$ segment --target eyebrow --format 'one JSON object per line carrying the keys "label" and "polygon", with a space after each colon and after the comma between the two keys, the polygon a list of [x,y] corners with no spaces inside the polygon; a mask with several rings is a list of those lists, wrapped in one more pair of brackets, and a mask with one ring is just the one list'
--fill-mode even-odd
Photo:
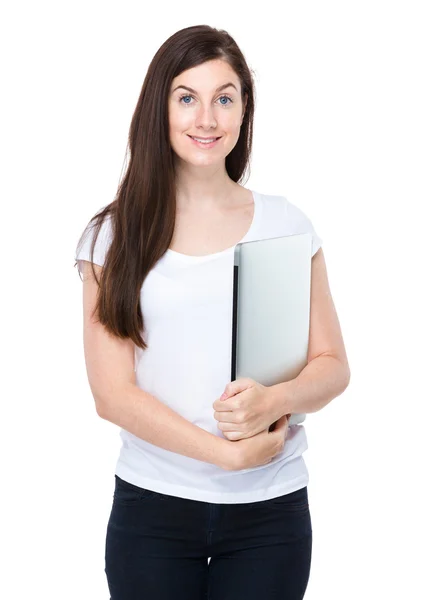
{"label": "eyebrow", "polygon": [[[218,92],[230,86],[232,86],[237,92],[237,89],[235,85],[232,83],[230,82],[218,87],[216,90],[216,92]],[[183,88],[195,94],[197,93],[194,89],[184,85],[179,85],[173,90],[173,94],[177,89],[182,88]]]}

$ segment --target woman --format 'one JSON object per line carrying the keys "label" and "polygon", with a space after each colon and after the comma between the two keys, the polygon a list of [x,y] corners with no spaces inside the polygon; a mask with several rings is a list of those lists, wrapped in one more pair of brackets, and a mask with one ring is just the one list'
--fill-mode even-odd
{"label": "woman", "polygon": [[[320,239],[305,214],[285,198],[245,189],[239,182],[247,168],[251,152],[254,105],[253,81],[242,53],[227,32],[203,25],[179,30],[160,47],[148,69],[129,131],[130,162],[114,200],[93,218],[83,234],[76,257],[84,282],[84,338],[87,373],[99,416],[121,427],[122,446],[115,470],[115,489],[106,538],[105,570],[112,600],[150,599],[157,600],[222,600],[303,598],[309,578],[312,544],[312,531],[307,491],[308,475],[302,454],[308,446],[303,425],[287,426],[289,414],[316,411],[347,387],[349,371],[339,325],[329,291]],[[294,381],[268,387],[249,379],[229,380],[233,269],[233,252],[238,242],[311,231],[313,241],[311,319],[308,365]]]}

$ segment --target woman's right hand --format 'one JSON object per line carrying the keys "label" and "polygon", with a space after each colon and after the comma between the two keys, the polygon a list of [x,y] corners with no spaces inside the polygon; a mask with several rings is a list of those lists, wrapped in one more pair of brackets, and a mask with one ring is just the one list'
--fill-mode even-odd
{"label": "woman's right hand", "polygon": [[287,435],[288,425],[290,415],[283,415],[279,420],[275,422],[275,427],[273,431],[269,431],[269,428],[249,438],[227,442],[232,445],[228,447],[230,457],[229,464],[229,470],[238,470],[250,468],[266,464],[270,462],[275,456],[283,451]]}

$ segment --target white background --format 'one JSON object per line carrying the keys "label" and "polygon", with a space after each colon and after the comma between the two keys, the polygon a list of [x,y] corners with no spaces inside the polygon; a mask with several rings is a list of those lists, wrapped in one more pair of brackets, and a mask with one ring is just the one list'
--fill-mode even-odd
{"label": "white background", "polygon": [[435,382],[435,138],[435,30],[434,3],[417,1],[267,2],[255,9],[251,3],[161,2],[88,2],[20,2],[2,10],[2,107],[1,114],[3,291],[1,295],[3,355],[2,363],[1,512],[2,571],[0,597],[10,600],[39,597],[49,600],[103,600],[109,597],[104,570],[104,543],[114,484],[113,473],[120,445],[119,428],[97,417],[87,379],[82,344],[82,283],[74,266],[75,248],[83,229],[95,211],[113,200],[122,169],[130,121],[148,65],[160,45],[178,29],[205,23],[226,30],[235,38],[255,75],[257,103],[251,176],[243,185],[266,194],[285,195],[310,217],[323,243],[332,294],[341,324],[352,374],[349,388],[320,412],[308,415],[305,424],[310,446],[305,456],[310,475],[309,492],[313,531],[313,559],[305,600],[435,599]]}

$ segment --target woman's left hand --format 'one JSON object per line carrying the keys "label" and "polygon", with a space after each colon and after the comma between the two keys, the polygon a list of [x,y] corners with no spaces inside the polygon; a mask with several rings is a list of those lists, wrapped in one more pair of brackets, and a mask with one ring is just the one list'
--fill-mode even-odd
{"label": "woman's left hand", "polygon": [[241,378],[227,384],[222,396],[213,403],[214,417],[218,422],[218,426],[226,438],[232,441],[249,438],[263,431],[283,416],[282,407],[275,397],[273,400],[272,387],[262,385],[250,378]]}

